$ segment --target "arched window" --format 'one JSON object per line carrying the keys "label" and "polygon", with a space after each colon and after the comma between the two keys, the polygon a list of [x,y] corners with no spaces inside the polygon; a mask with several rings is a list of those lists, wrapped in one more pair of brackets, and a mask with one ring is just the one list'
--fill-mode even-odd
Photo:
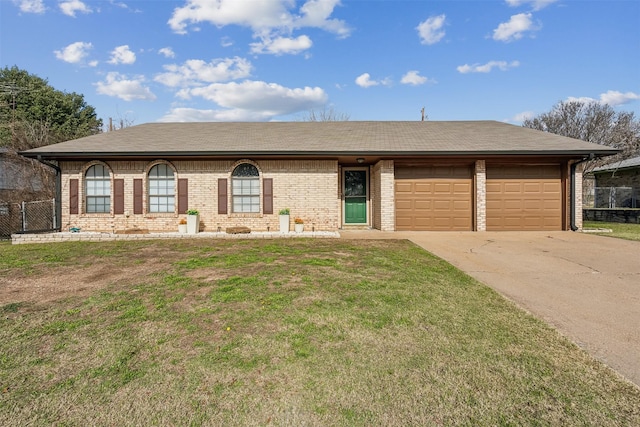
{"label": "arched window", "polygon": [[242,163],[235,168],[232,173],[232,211],[235,213],[260,213],[260,186],[259,171],[254,165],[247,163]]}
{"label": "arched window", "polygon": [[111,185],[109,170],[103,165],[97,164],[88,168],[85,174],[85,191],[86,213],[110,213],[110,203]]}
{"label": "arched window", "polygon": [[175,182],[173,170],[167,164],[158,164],[151,168],[148,175],[149,212],[154,213],[171,213],[175,212]]}

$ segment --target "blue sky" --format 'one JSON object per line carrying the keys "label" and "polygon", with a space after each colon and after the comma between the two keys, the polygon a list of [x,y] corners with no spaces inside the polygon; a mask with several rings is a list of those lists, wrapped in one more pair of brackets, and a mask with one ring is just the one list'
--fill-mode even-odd
{"label": "blue sky", "polygon": [[159,121],[281,121],[302,119],[310,109],[330,108],[349,115],[351,120],[419,120],[423,106],[430,120],[496,120],[519,124],[523,118],[548,111],[558,100],[593,99],[640,116],[640,1],[517,0],[489,1],[241,0],[186,0],[178,1],[0,0],[0,66],[16,66],[48,80],[55,89],[80,93],[105,121],[110,117],[136,124]]}

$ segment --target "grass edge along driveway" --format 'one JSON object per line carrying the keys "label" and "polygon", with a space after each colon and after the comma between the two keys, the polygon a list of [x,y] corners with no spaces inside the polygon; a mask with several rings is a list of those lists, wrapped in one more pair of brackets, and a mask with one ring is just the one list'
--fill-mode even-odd
{"label": "grass edge along driveway", "polygon": [[[297,240],[105,242],[14,246],[0,245],[0,285],[21,281],[25,287],[55,279],[66,286],[77,286],[78,295],[47,303],[17,298],[1,306],[0,351],[0,425],[431,425],[640,425],[640,391],[547,326],[518,308],[487,287],[408,241]],[[100,279],[115,270],[132,273],[112,281]]]}
{"label": "grass edge along driveway", "polygon": [[640,241],[640,224],[626,223],[596,222],[597,221],[585,221],[583,225],[583,229],[608,229],[612,232],[594,233],[596,234],[630,240]]}

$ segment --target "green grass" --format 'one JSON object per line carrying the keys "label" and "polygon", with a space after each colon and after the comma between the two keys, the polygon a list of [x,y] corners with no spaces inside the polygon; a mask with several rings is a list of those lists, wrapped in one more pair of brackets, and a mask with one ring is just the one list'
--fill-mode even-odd
{"label": "green grass", "polygon": [[89,269],[97,260],[108,267],[132,271],[127,280],[108,283],[86,295],[44,303],[19,298],[0,304],[0,425],[193,425],[397,426],[418,425],[588,425],[609,426],[640,425],[640,390],[622,379],[540,321],[522,311],[485,286],[407,241],[286,240],[278,241],[155,241],[126,244],[119,242],[0,246],[0,281],[18,279],[28,282],[59,274],[72,281],[74,266]]}
{"label": "green grass", "polygon": [[640,224],[622,223],[601,222],[589,221],[590,222],[585,221],[583,224],[583,228],[602,228],[611,229],[613,232],[599,233],[597,234],[629,240],[640,241]]}

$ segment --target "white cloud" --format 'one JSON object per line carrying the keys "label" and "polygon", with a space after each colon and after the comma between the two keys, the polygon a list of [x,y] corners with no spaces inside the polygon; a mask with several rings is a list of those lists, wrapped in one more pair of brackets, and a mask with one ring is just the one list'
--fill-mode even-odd
{"label": "white cloud", "polygon": [[595,99],[590,97],[568,97],[567,100],[569,102],[579,102],[584,103],[599,102]]}
{"label": "white cloud", "polygon": [[350,31],[344,21],[329,18],[334,8],[340,4],[340,0],[309,0],[300,7],[298,15],[290,10],[295,6],[295,2],[288,0],[266,0],[251,2],[232,0],[186,0],[186,5],[175,9],[168,23],[172,30],[177,33],[184,34],[189,24],[209,23],[216,26],[236,25],[249,27],[258,32],[276,29],[285,29],[289,30],[306,27],[320,28],[337,34],[341,36],[348,36]]}
{"label": "white cloud", "polygon": [[87,13],[91,13],[92,11],[86,4],[79,0],[69,0],[67,1],[63,1],[59,3],[59,7],[63,14],[73,17],[75,17],[76,12]]}
{"label": "white cloud", "polygon": [[421,44],[425,44],[430,45],[434,44],[440,41],[445,35],[445,31],[442,29],[445,23],[446,18],[445,13],[441,15],[435,16],[430,17],[426,20],[418,25],[417,29],[421,40]]}
{"label": "white cloud", "polygon": [[531,5],[533,10],[536,11],[540,10],[553,3],[557,2],[559,0],[506,0],[507,4],[512,7],[516,7],[527,4]]}
{"label": "white cloud", "polygon": [[136,76],[130,79],[126,77],[126,76],[116,72],[109,72],[104,81],[96,83],[97,89],[97,93],[114,97],[117,97],[126,101],[139,100],[147,100],[152,101],[156,99],[156,97],[149,88],[144,86],[144,77],[140,76]]}
{"label": "white cloud", "polygon": [[510,62],[504,61],[490,61],[485,64],[472,64],[474,65],[465,64],[457,67],[457,71],[463,74],[470,73],[489,73],[495,68],[505,71],[511,68],[517,67],[520,65],[519,61],[514,61]]}
{"label": "white cloud", "polygon": [[606,104],[613,106],[621,105],[640,99],[640,94],[632,92],[620,93],[622,92],[610,90],[600,95],[600,102]]}
{"label": "white cloud", "polygon": [[189,95],[200,97],[213,102],[225,108],[251,111],[271,116],[282,115],[308,110],[325,104],[328,98],[327,94],[320,87],[289,88],[273,83],[247,80],[241,83],[214,83],[208,86],[189,89]]}
{"label": "white cloud", "polygon": [[273,117],[271,114],[241,109],[226,110],[204,109],[184,108],[173,108],[166,114],[157,121],[164,122],[214,122],[233,121],[237,122],[260,121],[267,121]]}
{"label": "white cloud", "polygon": [[167,58],[174,58],[175,56],[175,54],[171,47],[166,47],[159,49],[159,51],[158,52]]}
{"label": "white cloud", "polygon": [[270,120],[277,116],[286,115],[324,106],[328,99],[328,95],[319,87],[289,88],[277,84],[247,80],[241,83],[232,82],[228,83],[214,83],[207,86],[181,90],[176,94],[183,99],[191,99],[196,96],[217,104],[220,108],[216,109],[174,108],[159,121],[265,121]]}
{"label": "white cloud", "polygon": [[528,31],[534,31],[540,29],[533,24],[531,13],[520,13],[522,14],[513,15],[508,22],[499,24],[499,25],[493,32],[493,40],[508,42],[522,38],[524,33]]}
{"label": "white cloud", "polygon": [[531,111],[525,111],[515,115],[511,120],[507,120],[510,122],[521,123],[526,120],[531,119],[535,117],[535,113]]}
{"label": "white cloud", "polygon": [[76,42],[71,44],[60,50],[55,50],[54,53],[57,59],[70,63],[81,63],[88,55],[88,51],[93,47],[91,43],[85,42]]}
{"label": "white cloud", "polygon": [[304,34],[296,38],[280,37],[273,39],[268,37],[264,37],[261,42],[250,44],[252,53],[262,54],[266,53],[278,55],[287,54],[297,54],[310,48],[313,44],[310,38]]}
{"label": "white cloud", "polygon": [[13,3],[17,5],[21,12],[28,13],[34,13],[41,14],[45,12],[46,8],[44,4],[43,0],[13,0]]}
{"label": "white cloud", "polygon": [[640,99],[640,94],[632,92],[628,92],[624,93],[617,91],[610,90],[600,95],[599,100],[589,97],[568,97],[566,101],[573,102],[580,102],[585,103],[598,102],[602,104],[608,104],[611,106],[616,106],[626,104],[633,101]]}
{"label": "white cloud", "polygon": [[419,75],[419,71],[418,71],[413,70],[409,71],[402,77],[401,82],[402,84],[419,85],[426,83],[429,79],[427,77],[421,76]]}
{"label": "white cloud", "polygon": [[351,31],[344,21],[336,19],[329,19],[335,7],[341,5],[340,0],[308,0],[300,9],[302,16],[296,19],[294,23],[295,28],[311,27],[320,28],[332,33],[336,34],[341,37],[348,37]]}
{"label": "white cloud", "polygon": [[312,41],[306,36],[292,38],[291,33],[295,30],[303,28],[319,28],[337,35],[342,38],[349,36],[351,31],[344,21],[330,18],[336,6],[340,5],[340,0],[308,0],[295,12],[296,2],[291,0],[271,0],[253,1],[221,0],[186,0],[185,5],[175,9],[168,23],[173,31],[180,34],[185,34],[189,26],[207,23],[220,27],[228,25],[236,25],[252,28],[255,38],[261,39],[261,43],[252,44],[252,49],[260,53],[271,53],[275,54],[292,53],[297,53],[310,47]]}
{"label": "white cloud", "polygon": [[111,64],[133,64],[136,60],[136,56],[134,52],[130,50],[128,45],[123,45],[115,48],[111,53],[111,58],[108,62]]}
{"label": "white cloud", "polygon": [[238,57],[233,58],[215,59],[208,63],[202,60],[198,60],[194,59],[185,61],[182,65],[173,64],[162,67],[168,72],[159,74],[153,79],[167,86],[174,87],[198,85],[204,83],[214,83],[243,78],[250,76],[252,68],[251,63],[245,59]]}
{"label": "white cloud", "polygon": [[380,80],[372,80],[369,73],[364,73],[355,79],[356,84],[361,87],[366,88],[373,86],[383,85],[387,86],[391,84],[391,80],[387,78]]}

